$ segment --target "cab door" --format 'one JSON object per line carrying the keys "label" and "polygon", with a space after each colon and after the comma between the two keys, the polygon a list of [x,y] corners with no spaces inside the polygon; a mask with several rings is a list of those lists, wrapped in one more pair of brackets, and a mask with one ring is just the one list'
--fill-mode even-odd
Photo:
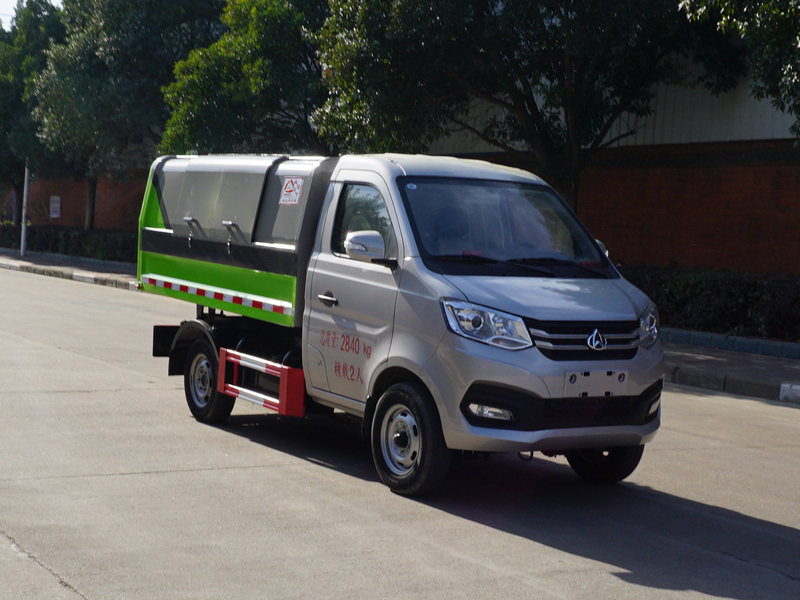
{"label": "cab door", "polygon": [[396,217],[385,182],[376,173],[351,171],[341,173],[337,179],[344,182],[335,186],[337,195],[326,214],[320,242],[312,256],[310,290],[307,301],[308,353],[312,386],[358,402],[365,402],[371,375],[380,364],[387,360],[392,339],[394,314],[401,269],[356,260],[348,257],[344,248],[345,236],[352,231],[377,230],[384,239],[386,258],[399,258],[401,249],[397,234]]}

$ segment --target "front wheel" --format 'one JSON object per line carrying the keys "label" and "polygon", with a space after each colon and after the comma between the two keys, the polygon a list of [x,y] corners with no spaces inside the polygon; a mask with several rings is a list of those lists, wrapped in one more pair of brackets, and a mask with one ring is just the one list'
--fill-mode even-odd
{"label": "front wheel", "polygon": [[412,383],[399,383],[391,386],[383,393],[377,404],[371,430],[371,444],[374,463],[383,482],[396,493],[409,496],[432,492],[444,479],[449,468],[451,456],[446,446],[436,408],[427,391]]}
{"label": "front wheel", "polygon": [[206,423],[222,423],[230,414],[235,402],[234,398],[217,392],[217,379],[218,359],[211,344],[206,339],[202,338],[193,343],[188,353],[184,371],[184,386],[187,403],[192,414],[198,421]]}
{"label": "front wheel", "polygon": [[640,461],[643,454],[644,446],[630,446],[590,449],[582,449],[570,451],[566,455],[567,460],[574,472],[584,479],[596,483],[615,483],[621,481],[633,473]]}

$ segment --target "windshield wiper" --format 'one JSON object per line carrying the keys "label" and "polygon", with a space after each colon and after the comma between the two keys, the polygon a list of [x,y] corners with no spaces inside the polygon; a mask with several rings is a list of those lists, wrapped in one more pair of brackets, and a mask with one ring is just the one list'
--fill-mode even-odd
{"label": "windshield wiper", "polygon": [[467,255],[450,254],[448,255],[435,255],[431,258],[443,260],[479,264],[492,264],[511,265],[517,268],[521,268],[525,270],[532,271],[542,275],[552,276],[553,274],[550,270],[526,264],[519,260],[523,261],[527,259],[501,260],[480,255],[466,254]]}
{"label": "windshield wiper", "polygon": [[605,271],[590,267],[569,259],[563,259],[551,257],[543,257],[537,258],[529,257],[527,258],[516,258],[505,261],[514,264],[526,265],[557,266],[565,266],[577,268],[597,276],[607,277]]}
{"label": "windshield wiper", "polygon": [[430,257],[439,260],[466,262],[481,264],[490,264],[504,262],[499,260],[480,255],[468,254],[445,254],[443,255],[434,255]]}

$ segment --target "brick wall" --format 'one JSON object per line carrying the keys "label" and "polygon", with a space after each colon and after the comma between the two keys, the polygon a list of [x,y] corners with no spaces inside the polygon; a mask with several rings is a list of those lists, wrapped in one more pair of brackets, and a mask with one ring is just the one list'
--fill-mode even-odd
{"label": "brick wall", "polygon": [[[582,173],[577,209],[580,217],[594,235],[606,244],[615,262],[661,266],[705,267],[746,272],[769,272],[800,273],[800,151],[792,140],[625,147],[608,149],[597,155]],[[507,157],[501,154],[486,154],[474,157],[515,166],[535,172],[534,162],[524,156]]]}
{"label": "brick wall", "polygon": [[667,265],[686,267],[711,267],[746,272],[771,272],[800,273],[800,155],[791,141],[695,145],[695,146],[622,148],[607,152],[582,174],[578,206],[578,214],[595,236],[606,243],[614,261],[632,264]]}
{"label": "brick wall", "polygon": [[[85,202],[87,191],[87,183],[66,180],[34,180],[31,185],[28,210],[29,222],[38,225],[60,225],[68,227],[83,227],[85,218]],[[139,213],[146,183],[147,173],[141,173],[125,182],[114,182],[102,179],[98,181],[95,214],[95,228],[122,231],[136,231]],[[60,197],[61,217],[51,218],[51,197]],[[3,212],[9,219],[12,214],[13,196],[10,192],[4,199]]]}

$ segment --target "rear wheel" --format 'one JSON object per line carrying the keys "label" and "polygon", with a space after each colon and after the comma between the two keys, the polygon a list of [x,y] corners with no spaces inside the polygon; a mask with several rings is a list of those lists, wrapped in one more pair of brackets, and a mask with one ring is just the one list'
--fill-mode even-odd
{"label": "rear wheel", "polygon": [[192,414],[199,421],[206,423],[221,423],[231,414],[235,399],[229,396],[217,392],[218,359],[211,344],[206,339],[202,338],[193,343],[188,353],[184,371],[184,384],[186,400]]}
{"label": "rear wheel", "polygon": [[421,495],[432,491],[443,481],[449,467],[451,455],[445,444],[440,422],[436,408],[427,391],[412,383],[399,383],[388,388],[379,399],[372,424],[371,437],[373,460],[383,482],[396,493],[404,495]]}
{"label": "rear wheel", "polygon": [[621,481],[633,473],[640,461],[643,454],[644,446],[632,446],[574,450],[566,453],[566,458],[574,472],[587,481],[598,483],[615,483]]}

